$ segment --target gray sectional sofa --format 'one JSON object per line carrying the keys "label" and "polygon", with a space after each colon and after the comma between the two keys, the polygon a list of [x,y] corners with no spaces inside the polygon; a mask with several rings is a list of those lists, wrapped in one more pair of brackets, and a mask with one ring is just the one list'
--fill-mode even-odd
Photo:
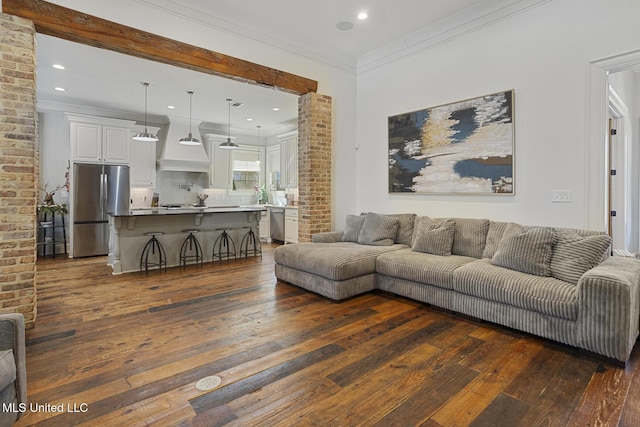
{"label": "gray sectional sofa", "polygon": [[483,219],[453,218],[436,219],[409,214],[387,215],[369,213],[360,215],[348,215],[344,232],[319,233],[313,236],[312,242],[277,247],[274,254],[276,278],[317,293],[336,301],[378,289],[553,340],[624,362],[629,358],[639,332],[640,300],[640,259],[608,256],[610,239],[605,233],[576,229],[526,226]]}

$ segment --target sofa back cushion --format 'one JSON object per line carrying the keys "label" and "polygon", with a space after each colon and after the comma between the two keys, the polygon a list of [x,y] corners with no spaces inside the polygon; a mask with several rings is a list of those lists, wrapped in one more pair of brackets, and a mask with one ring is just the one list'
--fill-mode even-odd
{"label": "sofa back cushion", "polygon": [[490,221],[489,227],[487,235],[486,242],[484,249],[483,248],[482,258],[492,258],[494,255],[498,247],[498,245],[503,235],[506,228],[509,223],[505,222]]}
{"label": "sofa back cushion", "polygon": [[585,272],[601,263],[607,254],[611,243],[611,239],[609,235],[602,233],[579,232],[578,230],[556,229],[556,243],[554,247],[550,265],[551,271],[551,275],[556,278],[576,285]]}
{"label": "sofa back cushion", "polygon": [[399,220],[399,224],[396,238],[394,243],[403,244],[410,246],[412,245],[412,239],[414,232],[414,225],[417,215],[415,214],[389,214],[388,216],[394,217]]}
{"label": "sofa back cushion", "polygon": [[549,227],[524,227],[518,224],[510,223],[506,228],[495,253],[491,260],[491,263],[498,266],[521,272],[539,276],[551,276],[551,270],[550,266],[555,233],[553,229]]}
{"label": "sofa back cushion", "polygon": [[452,219],[432,219],[428,217],[421,217],[416,223],[416,232],[412,247],[412,251],[427,253],[435,255],[447,256],[452,254],[452,248],[454,240],[456,222]]}
{"label": "sofa back cushion", "polygon": [[486,219],[477,219],[455,218],[455,233],[452,250],[452,254],[478,258],[482,258],[484,248],[485,248],[487,236],[490,224],[490,221]]}
{"label": "sofa back cushion", "polygon": [[394,244],[397,234],[399,223],[398,218],[369,212],[365,216],[363,224],[358,236],[358,243],[366,245],[383,246],[389,246]]}

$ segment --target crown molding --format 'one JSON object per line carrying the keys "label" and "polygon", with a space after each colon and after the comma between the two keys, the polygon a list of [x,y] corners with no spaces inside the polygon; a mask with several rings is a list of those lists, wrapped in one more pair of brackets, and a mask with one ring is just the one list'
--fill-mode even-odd
{"label": "crown molding", "polygon": [[452,40],[472,33],[545,4],[553,0],[503,0],[499,3],[489,8],[482,2],[461,12],[398,39],[373,51],[358,57],[357,74],[363,73],[392,62],[415,55],[443,44]]}

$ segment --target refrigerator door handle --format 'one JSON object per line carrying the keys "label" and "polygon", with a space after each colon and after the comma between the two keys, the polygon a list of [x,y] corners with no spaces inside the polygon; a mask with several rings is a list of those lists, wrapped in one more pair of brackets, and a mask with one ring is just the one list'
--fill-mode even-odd
{"label": "refrigerator door handle", "polygon": [[101,174],[100,198],[102,205],[102,210],[101,208],[102,215],[102,219],[106,221],[107,199],[107,188],[108,190],[107,181],[107,176],[106,172]]}

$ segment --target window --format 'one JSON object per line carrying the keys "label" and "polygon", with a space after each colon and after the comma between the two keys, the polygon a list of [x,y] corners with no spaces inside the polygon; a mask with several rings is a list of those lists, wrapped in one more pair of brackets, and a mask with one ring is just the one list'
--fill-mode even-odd
{"label": "window", "polygon": [[256,146],[241,146],[240,148],[231,152],[232,178],[232,191],[254,191],[256,187],[261,187],[264,183],[264,148]]}

